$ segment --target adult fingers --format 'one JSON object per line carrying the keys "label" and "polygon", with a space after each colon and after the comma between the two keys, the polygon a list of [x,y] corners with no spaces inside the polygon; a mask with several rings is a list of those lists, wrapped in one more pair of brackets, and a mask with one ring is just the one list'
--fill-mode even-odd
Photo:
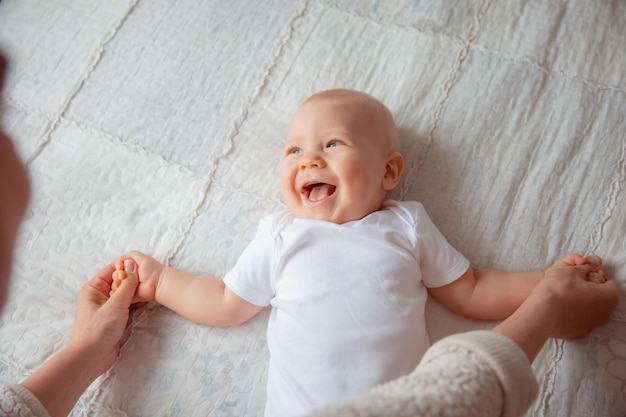
{"label": "adult fingers", "polygon": [[102,296],[106,300],[110,290],[111,284],[113,280],[112,274],[115,270],[113,263],[105,266],[97,273],[82,287],[81,291],[91,294],[90,298],[95,293]]}
{"label": "adult fingers", "polygon": [[576,253],[572,253],[567,255],[560,259],[555,262],[555,264],[562,265],[562,266],[569,265],[569,266],[582,265],[587,264],[587,259],[581,255]]}
{"label": "adult fingers", "polygon": [[602,259],[598,256],[594,254],[593,254],[591,255],[590,255],[585,258],[587,261],[588,262],[598,267],[601,267],[602,263]]}
{"label": "adult fingers", "polygon": [[603,283],[607,281],[607,279],[605,275],[600,271],[598,272],[591,272],[585,276],[585,279],[590,282],[597,283]]}
{"label": "adult fingers", "polygon": [[109,301],[115,305],[124,308],[129,308],[136,290],[139,282],[136,263],[131,259],[126,259],[124,262],[125,278],[121,280],[120,285],[112,295]]}
{"label": "adult fingers", "polygon": [[551,269],[556,272],[554,273],[562,279],[566,278],[568,275],[574,277],[585,278],[589,274],[598,270],[597,266],[587,263],[580,265],[574,265],[570,264],[565,261],[561,260],[556,262],[553,266],[553,268],[549,268],[546,272],[550,271]]}
{"label": "adult fingers", "polygon": [[581,321],[585,319],[589,320],[591,326],[603,325],[610,321],[612,313],[619,303],[619,285],[614,280],[609,280],[600,283],[592,282],[585,283],[586,302],[581,299],[580,307],[579,311],[584,312],[584,318],[580,318]]}
{"label": "adult fingers", "polygon": [[609,279],[605,282],[596,285],[596,288],[600,291],[601,295],[605,302],[608,309],[612,312],[616,308],[619,303],[620,288],[618,283],[613,280]]}
{"label": "adult fingers", "polygon": [[555,263],[563,266],[567,265],[572,266],[586,265],[587,264],[594,266],[596,268],[600,268],[602,265],[602,259],[597,255],[593,254],[585,257],[579,254],[573,253],[574,254],[569,254],[564,257],[560,259]]}

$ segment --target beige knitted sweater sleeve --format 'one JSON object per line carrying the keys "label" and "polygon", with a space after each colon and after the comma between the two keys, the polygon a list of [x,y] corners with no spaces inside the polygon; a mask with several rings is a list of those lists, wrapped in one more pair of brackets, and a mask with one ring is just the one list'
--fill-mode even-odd
{"label": "beige knitted sweater sleeve", "polygon": [[378,416],[401,417],[442,417],[457,416],[461,417],[520,416],[525,412],[537,395],[538,390],[536,378],[532,372],[529,361],[519,347],[508,338],[490,331],[475,331],[451,336],[439,341],[428,350],[418,367],[410,374],[375,388],[365,395],[351,398],[341,403],[326,407],[313,413],[309,417],[369,417]]}
{"label": "beige knitted sweater sleeve", "polygon": [[18,384],[0,385],[0,417],[8,416],[15,417],[49,417],[48,412],[34,395],[25,388]]}

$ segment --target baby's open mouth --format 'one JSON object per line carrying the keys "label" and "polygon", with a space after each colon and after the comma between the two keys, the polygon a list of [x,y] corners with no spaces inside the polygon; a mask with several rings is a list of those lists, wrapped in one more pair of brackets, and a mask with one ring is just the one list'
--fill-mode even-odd
{"label": "baby's open mouth", "polygon": [[302,192],[310,202],[317,202],[325,199],[332,195],[336,191],[336,186],[329,184],[319,182],[321,183],[313,183],[305,185]]}

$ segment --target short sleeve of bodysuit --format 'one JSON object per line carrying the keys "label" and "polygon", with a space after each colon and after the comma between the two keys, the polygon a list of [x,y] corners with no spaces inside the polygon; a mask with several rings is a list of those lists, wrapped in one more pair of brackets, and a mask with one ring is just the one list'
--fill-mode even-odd
{"label": "short sleeve of bodysuit", "polygon": [[416,242],[415,241],[414,255],[418,260],[422,276],[422,281],[425,286],[434,288],[446,285],[456,280],[466,272],[470,265],[469,261],[462,254],[449,244],[447,240],[435,225],[421,203],[413,202],[399,202],[389,201],[390,205],[409,214],[407,221],[411,222],[414,230]]}
{"label": "short sleeve of bodysuit", "polygon": [[260,221],[255,237],[244,250],[233,268],[225,275],[224,280],[225,285],[244,300],[259,306],[268,306],[274,293],[272,278],[275,244],[272,229],[276,215],[270,215]]}

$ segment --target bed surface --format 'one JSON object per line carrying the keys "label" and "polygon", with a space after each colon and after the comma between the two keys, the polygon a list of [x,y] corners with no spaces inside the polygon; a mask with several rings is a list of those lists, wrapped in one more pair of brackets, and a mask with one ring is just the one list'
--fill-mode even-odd
{"label": "bed surface", "polygon": [[[287,122],[298,104],[313,92],[332,87],[355,88],[372,94],[388,104],[399,126],[407,165],[403,179],[393,198],[420,200],[449,241],[476,265],[523,271],[544,268],[568,252],[597,253],[604,257],[607,271],[626,289],[626,1],[476,0],[419,1],[279,0],[257,1],[129,0],[5,0],[0,3],[0,48],[10,59],[2,122],[29,168],[34,196],[17,245],[10,298],[0,321],[0,383],[22,380],[68,341],[73,320],[76,292],[102,266],[132,248],[148,252],[162,261],[193,272],[224,275],[253,236],[259,218],[281,206],[277,171]],[[73,411],[74,416],[263,416],[267,362],[265,331],[268,311],[239,328],[221,329],[196,325],[163,308],[151,305],[134,312],[119,361],[89,388]],[[577,341],[550,341],[534,365],[541,392],[527,416],[626,416],[626,310],[623,301],[610,324]],[[430,302],[427,323],[433,340],[457,331],[489,327],[493,324],[461,319]]]}

